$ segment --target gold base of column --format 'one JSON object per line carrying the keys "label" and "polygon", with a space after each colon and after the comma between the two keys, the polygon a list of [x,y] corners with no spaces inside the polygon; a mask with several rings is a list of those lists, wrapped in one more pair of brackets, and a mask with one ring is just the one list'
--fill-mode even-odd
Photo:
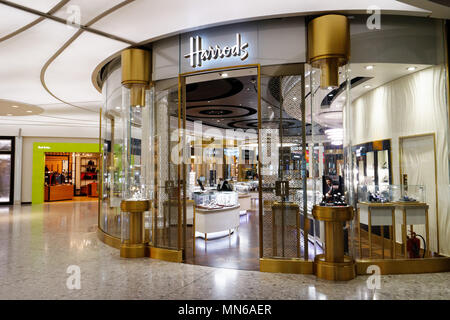
{"label": "gold base of column", "polygon": [[321,254],[316,256],[314,260],[314,273],[318,278],[327,280],[338,281],[347,281],[356,278],[356,268],[354,260],[351,257],[347,256],[344,257],[344,262],[337,263],[335,262],[325,262],[325,255]]}
{"label": "gold base of column", "polygon": [[140,258],[148,256],[148,247],[144,244],[122,244],[120,247],[120,257],[127,258]]}
{"label": "gold base of column", "polygon": [[260,272],[284,273],[305,274],[313,274],[313,261],[307,261],[300,259],[282,259],[264,258],[260,258]]}

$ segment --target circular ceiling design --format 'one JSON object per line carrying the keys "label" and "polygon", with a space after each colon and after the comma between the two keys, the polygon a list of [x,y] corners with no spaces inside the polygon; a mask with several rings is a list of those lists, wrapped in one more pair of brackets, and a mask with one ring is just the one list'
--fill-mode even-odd
{"label": "circular ceiling design", "polygon": [[[258,121],[256,120],[241,120],[239,121],[230,122],[227,126],[234,128],[239,128],[243,129],[248,128],[252,128],[257,129],[258,127]],[[264,129],[279,129],[280,125],[278,118],[273,120],[262,120],[261,123],[261,127]],[[289,120],[283,120],[283,128],[286,129],[296,127],[300,127],[302,123],[298,122]]]}
{"label": "circular ceiling design", "polygon": [[27,116],[36,115],[40,114],[44,112],[44,109],[40,107],[33,105],[18,102],[9,100],[6,100],[0,99],[0,116]]}
{"label": "circular ceiling design", "polygon": [[210,81],[188,84],[186,87],[187,95],[186,93],[187,102],[191,102],[206,101],[220,99],[230,97],[237,94],[243,90],[244,86],[241,81],[235,78],[229,78],[225,79]]}
{"label": "circular ceiling design", "polygon": [[195,106],[190,106],[186,107],[186,114],[188,117],[197,118],[221,119],[222,118],[237,118],[246,117],[257,113],[257,110],[249,107],[229,105],[199,105]]}

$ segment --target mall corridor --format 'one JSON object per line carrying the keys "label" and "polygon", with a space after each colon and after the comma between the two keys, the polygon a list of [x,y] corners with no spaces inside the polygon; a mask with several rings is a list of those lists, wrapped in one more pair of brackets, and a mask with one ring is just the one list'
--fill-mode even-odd
{"label": "mall corridor", "polygon": [[[130,259],[120,258],[119,251],[106,245],[97,239],[97,202],[67,202],[28,206],[0,207],[0,299],[240,299],[375,299],[450,299],[450,273],[399,275],[382,276],[380,289],[374,291],[367,288],[367,276],[360,276],[348,282],[333,282],[318,279],[313,275],[278,274],[206,267],[187,264],[166,262],[148,258]],[[65,284],[70,274],[65,272],[70,265],[80,266],[81,275],[81,289],[69,290]]]}

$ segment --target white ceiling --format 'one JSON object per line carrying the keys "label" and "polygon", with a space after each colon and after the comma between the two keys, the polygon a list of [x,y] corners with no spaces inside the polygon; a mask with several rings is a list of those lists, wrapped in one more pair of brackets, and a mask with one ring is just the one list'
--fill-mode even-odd
{"label": "white ceiling", "polygon": [[[26,7],[25,9],[10,7],[0,0],[0,99],[15,101],[40,106],[44,111],[39,115],[24,116],[18,117],[0,116],[1,133],[6,134],[24,126],[46,126],[98,127],[98,110],[103,98],[92,85],[91,77],[94,70],[105,59],[136,42],[145,42],[208,25],[215,25],[263,18],[289,16],[324,11],[338,11],[360,13],[366,13],[366,9],[373,4],[374,0],[356,0],[341,2],[330,0],[317,1],[313,0],[280,0],[276,2],[259,0],[238,0],[216,1],[212,7],[210,0],[167,0],[163,1],[141,0],[130,1],[110,0],[18,0],[9,2]],[[81,25],[88,24],[92,30],[80,32],[78,37],[72,38],[79,30],[57,21],[47,18],[42,19],[40,13],[46,13],[64,4],[53,16],[58,18],[67,19],[73,12],[71,6],[79,6],[81,15]],[[377,5],[386,13],[428,16],[431,12],[392,0],[377,0]],[[18,30],[38,19],[43,20],[24,30]],[[1,39],[15,32],[18,33],[8,39]],[[92,19],[99,19],[94,24]],[[119,36],[123,39],[113,40]],[[97,31],[104,33],[99,35]]]}

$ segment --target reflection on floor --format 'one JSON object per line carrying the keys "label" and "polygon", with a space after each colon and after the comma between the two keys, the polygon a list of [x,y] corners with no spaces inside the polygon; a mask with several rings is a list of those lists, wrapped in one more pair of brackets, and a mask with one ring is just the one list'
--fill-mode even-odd
{"label": "reflection on floor", "polygon": [[49,202],[45,202],[48,203],[59,203],[76,202],[86,202],[86,201],[90,202],[94,201],[98,201],[98,198],[96,197],[80,196],[76,196],[69,200],[61,200]]}
{"label": "reflection on floor", "polygon": [[[197,236],[196,241],[196,247],[195,258],[188,252],[186,262],[198,265],[225,268],[248,270],[259,270],[259,215],[257,210],[251,210],[240,217],[240,223],[239,230],[233,233],[229,236],[226,235],[222,237],[213,239],[209,238],[207,242],[201,237]],[[310,240],[309,245],[309,259],[314,260],[314,245]],[[300,236],[301,250],[301,256],[303,256],[303,235]],[[318,245],[316,249],[317,254],[322,253],[322,249]],[[188,246],[188,250],[191,250],[192,246]]]}
{"label": "reflection on floor", "polygon": [[[351,281],[336,283],[318,279],[312,275],[278,274],[216,268],[187,264],[172,263],[145,258],[139,259],[128,259],[120,258],[119,251],[104,244],[97,237],[97,202],[74,202],[72,203],[53,203],[29,206],[0,206],[0,299],[238,299],[420,299],[450,299],[450,273],[382,276],[381,289],[373,290],[366,287],[367,276],[361,276]],[[81,274],[81,290],[69,290],[65,284],[69,276],[66,269],[72,265],[79,266]]]}
{"label": "reflection on floor", "polygon": [[249,270],[259,270],[259,250],[258,213],[255,211],[248,211],[248,213],[240,217],[240,226],[238,231],[231,234],[231,236],[224,236],[220,238],[212,239],[211,238],[207,241],[200,237],[196,237],[196,253],[195,258],[191,257],[185,262],[200,265],[227,268]]}

